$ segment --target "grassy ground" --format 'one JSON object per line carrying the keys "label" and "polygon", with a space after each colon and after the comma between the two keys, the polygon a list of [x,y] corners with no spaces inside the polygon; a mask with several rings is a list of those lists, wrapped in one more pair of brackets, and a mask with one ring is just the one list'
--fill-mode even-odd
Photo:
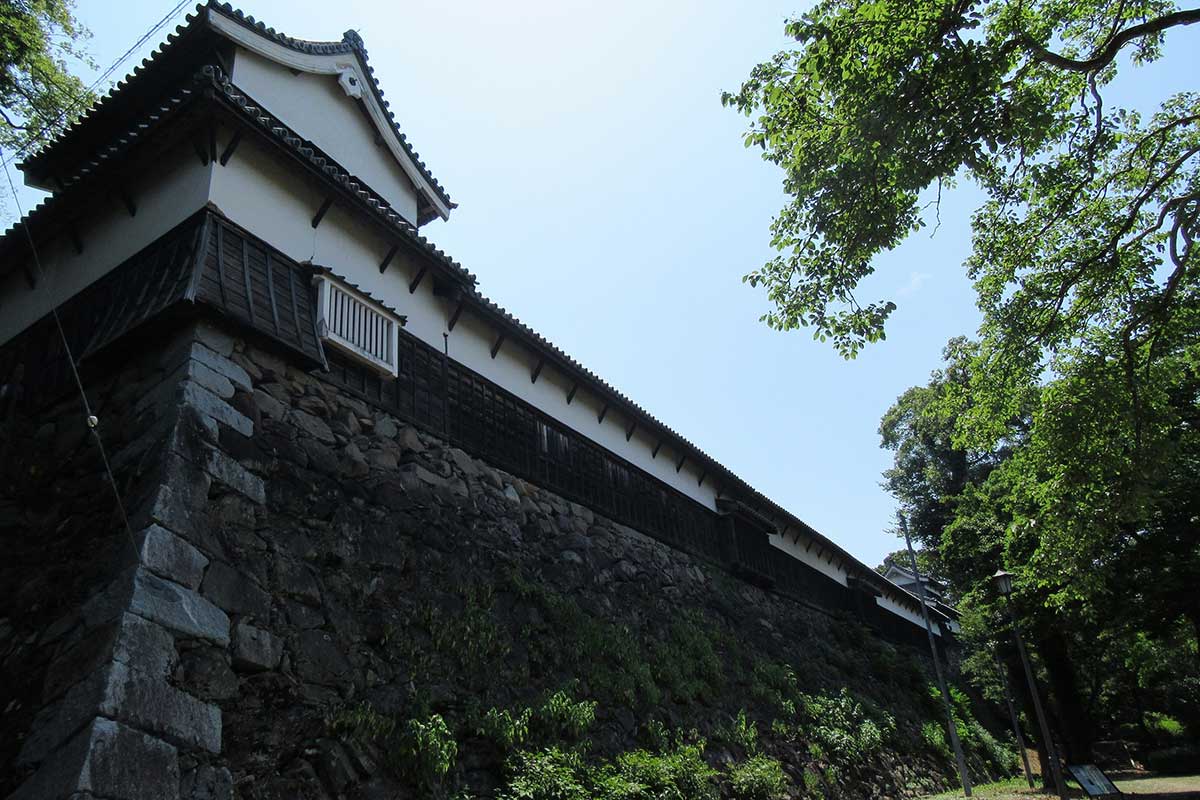
{"label": "grassy ground", "polygon": [[[1126,795],[1145,800],[1200,800],[1200,775],[1187,776],[1155,777],[1133,777],[1115,780],[1117,787]],[[981,800],[1033,800],[1037,798],[1047,798],[1053,796],[1043,794],[1038,790],[1030,790],[1022,778],[975,787],[972,797]],[[925,800],[961,800],[965,796],[959,791],[931,796]],[[1068,793],[1070,797],[1086,797],[1072,781]]]}

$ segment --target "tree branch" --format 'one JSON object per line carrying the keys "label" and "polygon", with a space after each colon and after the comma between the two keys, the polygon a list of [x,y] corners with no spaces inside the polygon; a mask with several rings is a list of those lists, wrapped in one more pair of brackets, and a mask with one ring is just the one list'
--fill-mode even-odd
{"label": "tree branch", "polygon": [[19,130],[28,130],[27,126],[14,123],[3,108],[0,108],[0,117],[3,117],[4,122],[11,128]]}
{"label": "tree branch", "polygon": [[1107,43],[1087,59],[1081,60],[1072,59],[1053,52],[1040,45],[1027,34],[1023,35],[1021,44],[1038,60],[1064,70],[1086,73],[1097,71],[1112,62],[1123,47],[1130,42],[1145,36],[1156,34],[1172,27],[1200,22],[1200,8],[1180,11],[1162,16],[1124,30],[1109,39]]}

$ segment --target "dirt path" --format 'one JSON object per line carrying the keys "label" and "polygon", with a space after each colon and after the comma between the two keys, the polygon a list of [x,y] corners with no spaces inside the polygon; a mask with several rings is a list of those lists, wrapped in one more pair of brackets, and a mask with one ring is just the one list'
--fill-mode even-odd
{"label": "dirt path", "polygon": [[[1145,777],[1120,778],[1114,782],[1125,795],[1143,800],[1200,800],[1200,774],[1191,776]],[[1054,797],[1035,790],[1030,790],[1020,781],[1009,781],[1003,783],[977,787],[973,794],[973,800],[1040,800]],[[960,792],[936,795],[925,800],[966,800]],[[1077,788],[1067,793],[1073,798],[1086,797]]]}

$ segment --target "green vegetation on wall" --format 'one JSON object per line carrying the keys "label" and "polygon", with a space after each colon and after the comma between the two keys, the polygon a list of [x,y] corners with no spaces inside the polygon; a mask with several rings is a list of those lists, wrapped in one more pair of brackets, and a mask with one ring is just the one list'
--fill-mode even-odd
{"label": "green vegetation on wall", "polygon": [[[329,735],[367,743],[382,752],[395,775],[434,797],[465,797],[482,790],[504,800],[661,798],[668,800],[850,796],[862,781],[875,780],[899,763],[925,765],[925,789],[944,785],[953,768],[936,733],[939,708],[927,693],[928,678],[918,656],[882,642],[847,619],[814,631],[801,648],[772,648],[794,654],[787,662],[747,642],[718,613],[693,609],[674,614],[662,627],[625,625],[585,609],[580,599],[551,590],[548,583],[513,570],[494,586],[482,578],[452,590],[449,597],[418,602],[411,625],[393,624],[376,646],[408,669],[409,697],[386,715],[365,702],[347,705],[326,718]],[[974,719],[966,695],[955,695],[963,738],[981,775],[1003,775],[1014,757]],[[479,787],[478,763],[488,764],[492,785]],[[469,776],[461,754],[477,753]]]}

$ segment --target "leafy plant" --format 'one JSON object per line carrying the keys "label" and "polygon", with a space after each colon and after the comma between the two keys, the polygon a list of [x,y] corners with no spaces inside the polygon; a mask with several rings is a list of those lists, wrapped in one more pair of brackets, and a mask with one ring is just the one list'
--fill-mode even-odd
{"label": "leafy plant", "polygon": [[784,800],[788,795],[790,784],[779,761],[763,755],[756,755],[744,762],[737,763],[730,768],[728,775],[732,798],[739,800]]}
{"label": "leafy plant", "polygon": [[932,721],[925,721],[921,727],[921,733],[922,741],[931,752],[943,757],[950,757],[950,751],[944,726]]}
{"label": "leafy plant", "polygon": [[561,736],[574,740],[579,739],[594,723],[597,704],[595,701],[575,701],[564,691],[560,690],[549,696],[538,712],[538,718],[551,736]]}
{"label": "leafy plant", "polygon": [[716,734],[720,739],[740,747],[747,753],[751,754],[757,752],[759,744],[759,737],[757,724],[748,718],[744,709],[740,709],[737,715],[727,723],[717,727]]}
{"label": "leafy plant", "polygon": [[652,798],[656,800],[709,800],[717,797],[717,789],[713,779],[718,773],[703,760],[701,745],[681,745],[673,750],[660,753],[637,750],[621,754],[617,759],[615,766],[601,771],[599,782],[615,798]]}
{"label": "leafy plant", "polygon": [[813,740],[819,743],[835,763],[847,764],[859,761],[877,750],[883,745],[885,731],[890,732],[894,729],[894,722],[889,715],[881,714],[878,722],[867,715],[862,704],[851,696],[844,686],[837,695],[803,695],[802,700],[802,710],[805,721],[804,731]]}
{"label": "leafy plant", "polygon": [[356,739],[361,741],[386,738],[392,735],[396,728],[396,722],[392,717],[381,714],[374,709],[370,703],[365,701],[356,705],[347,707],[343,706],[327,714],[325,718],[326,729],[331,735],[346,739]]}
{"label": "leafy plant", "polygon": [[586,768],[578,753],[556,747],[551,747],[544,750],[533,752],[521,751],[510,759],[507,766],[510,776],[506,786],[497,793],[498,800],[592,800],[587,784]]}
{"label": "leafy plant", "polygon": [[418,785],[429,787],[437,784],[453,767],[457,758],[458,748],[452,733],[441,715],[435,714],[424,720],[410,719],[398,733],[396,744],[396,756],[403,769]]}
{"label": "leafy plant", "polygon": [[1185,733],[1184,726],[1175,718],[1163,713],[1148,711],[1143,714],[1143,722],[1146,728],[1156,738],[1168,740],[1182,738]]}
{"label": "leafy plant", "polygon": [[524,744],[529,736],[530,723],[533,715],[532,709],[526,708],[516,715],[507,710],[491,708],[486,713],[477,727],[477,733],[493,741],[503,750],[507,751]]}
{"label": "leafy plant", "polygon": [[821,776],[819,772],[812,769],[805,769],[802,774],[802,778],[805,794],[810,797],[820,797],[823,793],[823,788]]}

